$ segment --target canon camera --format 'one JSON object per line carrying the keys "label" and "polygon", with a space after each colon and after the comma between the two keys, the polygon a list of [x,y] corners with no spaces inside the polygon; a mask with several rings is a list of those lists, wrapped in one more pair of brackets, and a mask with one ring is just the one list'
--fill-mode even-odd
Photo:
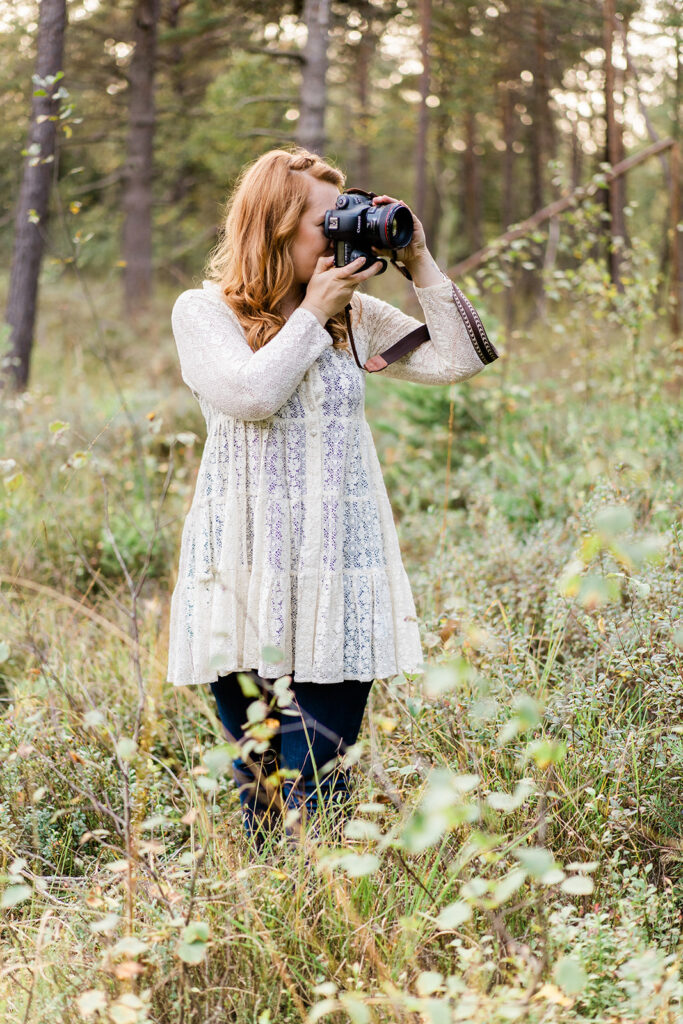
{"label": "canon camera", "polygon": [[344,192],[337,199],[334,209],[326,211],[324,221],[324,233],[334,244],[334,267],[344,267],[363,255],[366,259],[363,270],[378,262],[384,264],[380,273],[386,271],[387,261],[374,255],[372,247],[395,250],[410,245],[413,233],[413,217],[408,207],[399,203],[376,205],[367,196]]}

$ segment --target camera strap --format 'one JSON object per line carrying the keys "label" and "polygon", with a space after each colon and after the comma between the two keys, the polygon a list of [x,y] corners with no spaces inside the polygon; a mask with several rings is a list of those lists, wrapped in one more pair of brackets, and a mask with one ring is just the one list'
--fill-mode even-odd
{"label": "camera strap", "polygon": [[[478,356],[484,365],[491,363],[498,357],[498,353],[490,341],[479,316],[473,305],[455,283],[451,281],[453,300],[467,330],[471,342]],[[366,372],[376,372],[412,351],[431,337],[427,325],[420,325],[399,340],[378,356],[372,357],[383,363]],[[350,319],[351,305],[349,302],[344,310],[348,335],[355,362],[361,369],[365,369],[358,357]]]}
{"label": "camera strap", "polygon": [[[485,365],[491,363],[498,357],[498,353],[490,341],[479,316],[473,305],[455,283],[451,281],[453,299],[457,309],[467,329],[470,340],[479,358]],[[368,372],[376,372],[412,351],[431,337],[428,326],[421,325],[390,346],[383,354],[372,358],[383,363]],[[350,319],[351,305],[350,302],[344,309],[348,336],[355,361],[360,369],[365,369],[358,357]],[[412,277],[408,269],[397,261],[397,249],[392,249],[391,263],[411,282]],[[344,192],[364,195],[370,199],[376,198],[376,193],[357,188],[346,188]]]}

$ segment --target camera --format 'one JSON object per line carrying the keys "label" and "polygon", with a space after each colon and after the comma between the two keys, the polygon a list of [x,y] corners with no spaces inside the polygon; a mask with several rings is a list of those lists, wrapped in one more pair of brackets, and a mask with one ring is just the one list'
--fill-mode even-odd
{"label": "camera", "polygon": [[386,270],[387,261],[372,254],[372,246],[382,249],[398,249],[409,245],[413,235],[413,219],[410,211],[404,204],[396,203],[375,206],[367,196],[345,192],[338,197],[334,208],[325,212],[324,233],[334,244],[334,267],[343,267],[363,255],[366,259],[363,270],[378,262],[383,263],[382,273]]}

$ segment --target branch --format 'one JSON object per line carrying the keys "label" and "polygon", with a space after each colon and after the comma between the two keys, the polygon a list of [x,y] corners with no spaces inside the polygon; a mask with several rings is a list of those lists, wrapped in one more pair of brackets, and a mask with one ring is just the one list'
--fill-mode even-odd
{"label": "branch", "polygon": [[[594,181],[586,185],[580,186],[568,195],[541,209],[512,229],[499,236],[486,246],[460,262],[447,272],[449,277],[460,276],[478,267],[489,258],[496,255],[511,242],[523,236],[541,224],[597,192],[600,185]],[[608,182],[618,178],[649,158],[675,145],[675,139],[668,137],[614,165],[612,169],[604,174],[604,180]]]}
{"label": "branch", "polygon": [[281,57],[297,61],[301,63],[305,63],[305,57],[300,51],[292,50],[293,51],[274,49],[263,47],[244,47],[246,52],[257,54],[264,54],[270,56]]}

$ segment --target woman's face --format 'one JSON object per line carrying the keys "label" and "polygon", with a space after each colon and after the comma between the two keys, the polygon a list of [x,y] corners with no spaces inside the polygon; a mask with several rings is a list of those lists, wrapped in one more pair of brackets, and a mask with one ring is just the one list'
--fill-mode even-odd
{"label": "woman's face", "polygon": [[333,207],[340,192],[337,186],[305,175],[309,188],[309,197],[307,206],[300,219],[297,231],[293,241],[291,253],[294,265],[295,280],[298,284],[307,285],[314,271],[319,257],[333,254],[333,248],[323,229],[325,212]]}

